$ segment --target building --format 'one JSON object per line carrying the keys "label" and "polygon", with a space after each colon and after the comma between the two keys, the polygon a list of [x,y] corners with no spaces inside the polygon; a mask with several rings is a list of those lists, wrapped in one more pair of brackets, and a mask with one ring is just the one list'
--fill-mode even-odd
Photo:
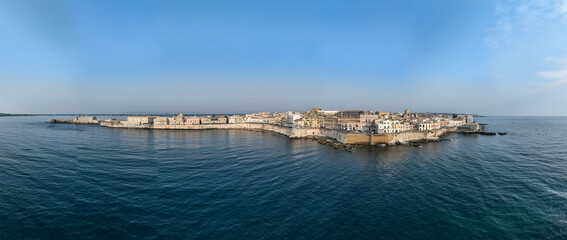
{"label": "building", "polygon": [[240,124],[245,122],[245,120],[243,116],[237,115],[232,115],[234,116],[230,116],[228,120],[228,123],[233,124]]}
{"label": "building", "polygon": [[338,129],[338,117],[321,117],[323,118],[319,118],[319,127],[321,128],[334,129]]}
{"label": "building", "polygon": [[125,124],[132,125],[142,125],[153,124],[156,117],[154,116],[129,116],[127,119],[127,123]]}
{"label": "building", "polygon": [[169,123],[169,118],[167,117],[156,117],[154,120],[154,125],[168,125]]}
{"label": "building", "polygon": [[225,116],[213,116],[215,117],[211,117],[210,120],[212,124],[224,124],[228,123],[228,118]]}
{"label": "building", "polygon": [[292,126],[295,128],[302,128],[306,127],[306,121],[304,119],[300,118],[295,120],[294,121]]}
{"label": "building", "polygon": [[200,120],[201,124],[212,124],[211,117],[212,116],[203,116],[205,117],[200,117]]}
{"label": "building", "polygon": [[185,119],[183,114],[181,112],[179,115],[173,118],[173,121],[170,121],[170,124],[180,125],[184,125],[185,123]]}
{"label": "building", "polygon": [[98,121],[95,116],[75,116],[75,118],[73,120],[74,123],[91,124],[97,124],[99,123],[99,119]]}
{"label": "building", "polygon": [[305,118],[304,117],[305,123],[305,127],[315,128],[319,128],[320,126],[319,120],[317,116],[310,116]]}
{"label": "building", "polygon": [[361,114],[359,118],[360,118],[360,122],[365,123],[372,123],[378,120],[379,118],[379,116],[375,114]]}
{"label": "building", "polygon": [[462,120],[448,120],[447,124],[445,125],[448,127],[458,127],[464,125],[464,121]]}
{"label": "building", "polygon": [[440,123],[438,122],[429,121],[425,121],[418,124],[418,130],[421,131],[426,131],[431,130],[440,129]]}
{"label": "building", "polygon": [[348,131],[362,131],[363,129],[363,123],[360,122],[359,118],[338,118],[338,128],[339,130]]}
{"label": "building", "polygon": [[318,115],[325,116],[335,116],[341,111],[335,110],[319,110],[318,113]]}
{"label": "building", "polygon": [[359,118],[362,113],[363,115],[364,111],[358,110],[346,110],[348,111],[344,111],[340,112],[340,117],[345,118]]}
{"label": "building", "polygon": [[250,123],[263,123],[264,121],[262,117],[255,115],[247,115],[245,118],[245,122]]}
{"label": "building", "polygon": [[190,125],[197,125],[201,124],[200,118],[195,116],[191,117],[185,118],[185,124]]}
{"label": "building", "polygon": [[288,126],[293,126],[295,121],[296,120],[301,118],[301,115],[297,113],[292,113],[294,112],[289,111],[287,115],[287,117],[286,122]]}
{"label": "building", "polygon": [[365,113],[366,114],[361,114],[359,119],[362,124],[362,131],[365,132],[372,132],[376,130],[375,122],[379,119],[379,116],[375,114]]}
{"label": "building", "polygon": [[377,132],[382,134],[385,133],[391,133],[392,131],[394,122],[390,120],[382,120],[378,122],[377,121],[376,126]]}

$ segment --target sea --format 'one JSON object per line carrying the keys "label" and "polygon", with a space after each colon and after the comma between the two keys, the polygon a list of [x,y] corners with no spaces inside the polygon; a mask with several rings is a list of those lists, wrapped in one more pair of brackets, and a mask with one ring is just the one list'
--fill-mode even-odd
{"label": "sea", "polygon": [[475,120],[487,124],[485,129],[509,134],[492,136],[448,134],[445,141],[425,144],[419,147],[402,146],[361,148],[351,152],[320,144],[309,139],[290,139],[282,135],[241,130],[160,130],[107,128],[94,125],[50,124],[48,115],[28,117],[0,117],[0,239],[567,239],[567,117],[482,117]]}

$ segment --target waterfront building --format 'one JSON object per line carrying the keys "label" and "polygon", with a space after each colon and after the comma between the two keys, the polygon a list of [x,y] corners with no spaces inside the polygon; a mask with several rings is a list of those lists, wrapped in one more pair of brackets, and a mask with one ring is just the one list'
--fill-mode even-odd
{"label": "waterfront building", "polygon": [[319,118],[319,125],[321,128],[334,129],[338,129],[338,117],[321,117],[323,118]]}
{"label": "waterfront building", "polygon": [[287,117],[286,122],[288,126],[293,126],[295,121],[296,120],[301,118],[301,115],[298,113],[294,113],[290,111],[287,113]]}
{"label": "waterfront building", "polygon": [[306,121],[304,119],[300,118],[295,120],[294,119],[293,126],[295,128],[302,128],[306,127]]}
{"label": "waterfront building", "polygon": [[269,116],[265,118],[264,119],[264,123],[271,124],[278,124],[280,122],[280,118],[276,117],[278,116]]}
{"label": "waterfront building", "polygon": [[171,123],[169,124],[182,125],[185,123],[184,116],[181,112],[178,116],[174,117],[173,122],[169,122]]}
{"label": "waterfront building", "polygon": [[88,124],[97,124],[99,123],[99,119],[98,121],[95,116],[75,116],[75,119],[74,117],[73,122],[77,123]]}
{"label": "waterfront building", "polygon": [[315,128],[319,128],[320,126],[318,117],[314,116],[311,116],[304,119],[305,121],[305,125],[306,127]]}
{"label": "waterfront building", "polygon": [[213,116],[215,117],[211,117],[210,120],[212,124],[224,124],[228,123],[228,118],[225,116]]}
{"label": "waterfront building", "polygon": [[363,127],[363,124],[361,123],[359,118],[358,117],[356,118],[338,118],[338,128],[339,130],[348,131],[362,131]]}
{"label": "waterfront building", "polygon": [[92,116],[75,116],[74,119],[74,121],[81,122],[83,122],[96,121],[96,117]]}
{"label": "waterfront building", "polygon": [[230,116],[228,120],[228,123],[233,124],[240,124],[245,122],[245,118],[243,116],[239,115],[232,115],[234,116]]}
{"label": "waterfront building", "polygon": [[191,117],[185,118],[185,124],[190,125],[197,125],[201,124],[200,118],[196,116]]}
{"label": "waterfront building", "polygon": [[204,117],[200,117],[200,120],[201,124],[212,124],[211,117],[212,116],[202,116]]}
{"label": "waterfront building", "polygon": [[426,121],[419,123],[418,128],[419,131],[426,131],[431,130],[440,129],[440,123],[438,122],[429,121]]}
{"label": "waterfront building", "polygon": [[461,126],[465,124],[464,120],[460,119],[462,120],[448,120],[447,125],[445,126],[450,127],[456,127]]}
{"label": "waterfront building", "polygon": [[379,116],[375,114],[371,114],[365,113],[367,114],[361,114],[359,118],[360,118],[360,122],[365,123],[372,123],[378,120],[379,118]]}
{"label": "waterfront building", "polygon": [[392,121],[390,120],[382,120],[376,123],[377,127],[378,134],[379,133],[389,133],[391,128],[392,128]]}
{"label": "waterfront building", "polygon": [[156,117],[154,120],[154,125],[168,125],[169,123],[169,118],[167,117]]}
{"label": "waterfront building", "polygon": [[130,125],[140,125],[153,124],[154,121],[156,117],[154,116],[129,116],[127,119],[127,124]]}
{"label": "waterfront building", "polygon": [[362,126],[362,131],[365,132],[372,132],[376,130],[376,126],[375,124],[379,117],[378,115],[370,113],[364,113],[366,114],[361,114],[359,120],[361,122]]}
{"label": "waterfront building", "polygon": [[261,116],[254,115],[250,115],[245,118],[245,122],[250,123],[263,123],[263,118],[259,117]]}
{"label": "waterfront building", "polygon": [[406,122],[397,122],[393,124],[393,129],[392,133],[397,133],[402,132],[409,131],[413,130],[414,126],[414,125],[411,124]]}

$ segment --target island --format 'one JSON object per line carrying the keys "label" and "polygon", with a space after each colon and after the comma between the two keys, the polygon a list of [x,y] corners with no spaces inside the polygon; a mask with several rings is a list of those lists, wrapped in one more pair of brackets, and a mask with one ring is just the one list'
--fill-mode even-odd
{"label": "island", "polygon": [[377,111],[349,110],[342,111],[336,110],[323,110],[319,108],[312,108],[311,110],[303,113],[290,111],[286,112],[261,112],[248,114],[191,116],[187,117],[182,113],[176,116],[128,116],[127,120],[107,119],[98,119],[94,116],[77,116],[73,119],[51,119],[50,123],[95,124],[103,127],[116,128],[191,130],[224,129],[236,129],[279,133],[290,138],[309,138],[316,139],[321,143],[337,147],[384,145],[398,145],[402,144],[411,145],[426,141],[439,141],[441,136],[448,133],[457,133],[495,135],[496,133],[485,131],[483,126],[476,122],[471,114],[431,113],[410,113],[408,109],[400,113]]}

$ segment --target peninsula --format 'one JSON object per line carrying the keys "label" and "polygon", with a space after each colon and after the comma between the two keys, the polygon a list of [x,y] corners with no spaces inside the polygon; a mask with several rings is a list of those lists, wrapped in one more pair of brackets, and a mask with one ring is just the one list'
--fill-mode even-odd
{"label": "peninsula", "polygon": [[339,146],[358,145],[374,145],[383,144],[388,145],[407,144],[420,141],[438,141],[441,135],[452,132],[473,133],[489,133],[479,128],[479,124],[475,122],[472,115],[456,114],[422,113],[410,113],[408,109],[401,113],[395,113],[376,111],[348,110],[344,111],[334,110],[323,110],[319,108],[314,108],[309,111],[301,113],[292,111],[275,113],[265,112],[253,113],[242,115],[214,115],[185,117],[182,113],[176,116],[128,116],[127,120],[107,119],[98,119],[94,116],[77,116],[73,119],[52,119],[50,123],[96,124],[104,127],[119,128],[160,129],[193,130],[218,129],[236,129],[274,132],[293,138],[303,138],[310,137],[321,140],[329,145]]}

